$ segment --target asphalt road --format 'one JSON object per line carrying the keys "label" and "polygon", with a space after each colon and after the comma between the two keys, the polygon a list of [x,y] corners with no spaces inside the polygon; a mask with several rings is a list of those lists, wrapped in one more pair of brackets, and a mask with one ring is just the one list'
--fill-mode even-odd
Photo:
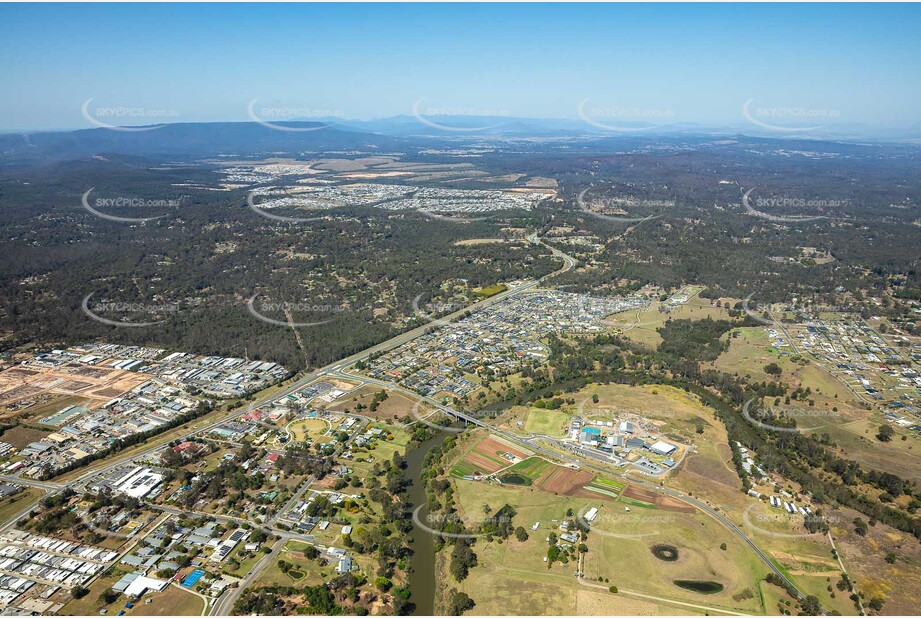
{"label": "asphalt road", "polygon": [[[430,397],[421,395],[395,384],[353,374],[338,372],[337,376],[346,379],[360,381],[367,384],[379,385],[422,400],[445,413],[478,427],[483,428],[512,442],[556,460],[563,460],[573,464],[607,474],[613,473],[610,469],[576,459],[535,444],[522,437],[492,426],[472,416],[465,414],[447,406]],[[694,498],[668,488],[631,477],[628,482],[662,493],[691,505],[703,511],[718,521],[743,540],[769,568],[791,586],[801,597],[805,596],[793,582],[789,580],[786,576],[754,542],[745,532],[720,512]]]}
{"label": "asphalt road", "polygon": [[266,567],[272,563],[277,555],[288,539],[283,537],[275,542],[271,548],[271,552],[265,555],[238,584],[236,588],[230,589],[220,596],[218,600],[213,605],[209,614],[213,616],[229,616],[234,605],[242,593],[261,573]]}
{"label": "asphalt road", "polygon": [[[511,288],[506,291],[442,317],[439,321],[422,325],[374,346],[306,374],[284,389],[242,408],[235,413],[210,422],[204,426],[184,434],[178,439],[184,439],[209,431],[219,425],[237,418],[267,403],[302,389],[314,381],[327,377],[339,377],[368,384],[375,384],[420,399],[451,416],[485,429],[513,442],[557,460],[564,460],[582,467],[610,474],[608,469],[572,458],[529,442],[523,438],[491,426],[475,418],[444,405],[430,397],[422,396],[398,385],[344,372],[349,367],[373,354],[393,349],[437,327],[445,321],[452,321],[471,311],[478,311],[537,287],[545,280],[569,270],[577,264],[575,259],[541,241],[534,233],[528,237],[529,241],[543,245],[564,262],[561,268],[540,279]],[[673,490],[631,478],[630,482],[665,494],[694,506],[717,520],[742,539],[768,567],[802,595],[794,583],[790,581],[740,528],[718,511],[695,499]],[[242,591],[271,562],[274,555],[291,535],[286,534],[273,545],[272,553],[265,556],[243,580],[238,588],[222,596],[212,608],[211,615],[227,615]],[[82,485],[93,478],[123,464],[126,460],[147,456],[163,446],[157,445],[89,470],[78,478],[77,483]],[[61,490],[62,484],[27,480],[16,477],[0,477],[15,482],[53,490]],[[23,514],[33,507],[34,503],[23,509]]]}

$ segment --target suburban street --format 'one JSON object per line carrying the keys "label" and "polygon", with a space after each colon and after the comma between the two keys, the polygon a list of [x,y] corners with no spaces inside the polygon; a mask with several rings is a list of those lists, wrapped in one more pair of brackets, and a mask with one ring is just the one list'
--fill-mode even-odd
{"label": "suburban street", "polygon": [[[350,367],[374,354],[391,350],[437,327],[444,322],[454,320],[472,311],[478,311],[538,287],[546,279],[568,271],[576,265],[576,259],[543,243],[534,233],[528,237],[529,241],[548,247],[564,263],[561,268],[540,279],[523,284],[440,318],[438,322],[427,323],[365,350],[326,366],[307,373],[282,390],[247,405],[232,413],[208,422],[203,426],[185,433],[174,439],[185,440],[203,434],[222,424],[240,417],[268,403],[300,390],[318,380],[331,377],[389,389],[425,403],[465,423],[484,429],[549,458],[606,474],[622,474],[607,467],[575,458],[541,446],[528,439],[494,427],[473,416],[461,412],[443,404],[431,397],[421,395],[394,383],[374,379],[347,371]],[[712,517],[742,539],[768,567],[801,594],[795,586],[746,533],[721,513],[699,500],[667,488],[631,477],[628,482],[662,493],[691,505]],[[300,537],[295,533],[282,533],[274,529],[275,522],[288,506],[307,490],[309,483],[305,484],[268,524],[272,533],[282,535],[273,546],[273,552],[262,558],[236,589],[223,595],[212,608],[211,615],[227,614],[243,589],[272,561],[272,557],[287,540]],[[83,487],[93,478],[123,464],[126,460],[146,457],[162,447],[157,445],[109,461],[102,466],[89,469],[73,483],[34,481],[7,475],[1,479],[41,488],[54,492],[69,486]],[[158,510],[179,514],[184,511],[167,507],[157,507]],[[21,514],[27,513],[36,505],[37,500],[21,510]],[[239,518],[215,517],[240,522]],[[16,521],[17,517],[8,522],[7,527]]]}

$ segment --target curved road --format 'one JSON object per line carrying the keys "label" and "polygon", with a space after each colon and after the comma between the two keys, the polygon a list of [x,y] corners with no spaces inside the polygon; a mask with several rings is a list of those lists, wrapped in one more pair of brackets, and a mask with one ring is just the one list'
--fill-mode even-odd
{"label": "curved road", "polygon": [[[544,243],[535,232],[526,238],[530,243],[543,245],[564,262],[561,268],[541,278],[518,286],[447,315],[436,322],[424,324],[379,344],[306,374],[284,389],[254,402],[232,414],[222,416],[184,434],[179,439],[184,439],[209,431],[219,425],[240,417],[265,404],[295,392],[324,377],[336,377],[368,384],[376,384],[422,400],[449,415],[492,432],[506,439],[558,460],[564,460],[579,466],[608,474],[612,472],[599,466],[577,460],[531,443],[518,436],[491,426],[475,418],[444,405],[430,397],[420,395],[396,384],[348,373],[343,370],[376,353],[391,350],[439,326],[439,322],[452,321],[471,311],[477,311],[538,287],[543,281],[572,269],[578,263],[574,258]],[[721,523],[742,539],[770,569],[785,581],[802,597],[802,593],[771,561],[740,528],[722,514],[704,503],[676,491],[647,482],[630,479],[630,482],[668,495],[700,509]],[[115,459],[100,467],[92,468],[67,485],[83,485],[90,480],[132,459],[146,456],[163,447],[156,445]],[[283,536],[273,547],[273,552],[262,559],[233,594],[224,594],[212,608],[211,613],[228,610],[244,588],[267,564],[285,538]],[[0,477],[6,480],[56,491],[65,487],[63,483],[32,481],[15,477]],[[39,501],[35,501],[21,512],[27,512]],[[15,522],[15,517],[4,528]]]}
{"label": "curved road", "polygon": [[[424,401],[430,405],[453,417],[487,430],[517,444],[556,460],[561,460],[602,473],[611,474],[611,471],[603,467],[576,459],[532,443],[522,437],[492,426],[474,417],[458,411],[445,405],[430,397],[411,391],[393,383],[378,380],[364,376],[338,371],[336,377],[384,387]],[[743,540],[770,569],[797,592],[800,598],[805,598],[801,590],[783,573],[743,530],[717,510],[694,498],[674,490],[630,477],[629,482],[662,493],[700,509],[718,521]]]}

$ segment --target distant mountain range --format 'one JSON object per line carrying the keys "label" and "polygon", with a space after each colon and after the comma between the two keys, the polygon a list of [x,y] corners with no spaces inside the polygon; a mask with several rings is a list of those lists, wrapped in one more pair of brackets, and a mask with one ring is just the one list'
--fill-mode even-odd
{"label": "distant mountain range", "polygon": [[399,138],[333,127],[321,122],[279,122],[282,129],[275,129],[252,122],[178,123],[147,127],[131,127],[127,130],[101,128],[71,131],[0,134],[0,161],[55,160],[74,159],[109,153],[157,157],[197,158],[222,155],[241,156],[271,153],[290,154],[305,151],[318,152],[360,150],[394,151],[406,148],[407,141]]}
{"label": "distant mountain range", "polygon": [[607,128],[593,125],[580,119],[551,119],[499,116],[426,116],[400,115],[392,117],[365,121],[339,118],[334,117],[317,119],[334,126],[387,135],[409,137],[486,136],[516,138],[538,137],[545,138],[588,137],[628,135],[647,133],[663,133],[728,134],[734,131],[694,124],[676,124],[656,126],[649,123],[624,121],[610,123]]}
{"label": "distant mountain range", "polygon": [[645,135],[694,135],[721,136],[742,134],[757,137],[886,141],[921,142],[921,125],[904,128],[882,129],[855,123],[831,122],[824,126],[812,127],[816,122],[788,123],[775,129],[761,126],[741,120],[737,123],[723,126],[690,122],[651,121],[647,122],[622,119],[589,118],[583,119],[554,119],[500,116],[429,116],[400,115],[376,120],[356,120],[334,117],[314,119],[337,127],[379,134],[404,137],[487,136],[515,138],[538,137],[549,138]]}
{"label": "distant mountain range", "polygon": [[468,145],[490,141],[527,140],[621,140],[644,137],[653,139],[671,136],[732,137],[741,135],[795,141],[835,140],[861,142],[899,142],[903,144],[921,144],[921,127],[870,136],[866,127],[859,125],[832,125],[811,131],[774,131],[751,125],[721,127],[690,123],[652,125],[640,122],[567,120],[492,116],[441,116],[433,117],[403,115],[373,120],[353,120],[336,117],[312,119],[308,121],[176,123],[141,127],[101,128],[65,131],[0,134],[0,162],[10,163],[40,160],[72,160],[100,154],[118,154],[151,157],[184,158],[260,156],[271,154],[291,156],[303,153],[404,152],[425,148],[443,148],[447,145]]}

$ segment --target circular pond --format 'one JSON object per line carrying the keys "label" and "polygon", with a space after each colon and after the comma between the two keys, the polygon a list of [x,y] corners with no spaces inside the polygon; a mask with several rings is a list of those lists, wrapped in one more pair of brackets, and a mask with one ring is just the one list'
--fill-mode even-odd
{"label": "circular pond", "polygon": [[658,559],[665,561],[676,561],[679,556],[678,549],[673,546],[661,544],[650,547],[652,552]]}

